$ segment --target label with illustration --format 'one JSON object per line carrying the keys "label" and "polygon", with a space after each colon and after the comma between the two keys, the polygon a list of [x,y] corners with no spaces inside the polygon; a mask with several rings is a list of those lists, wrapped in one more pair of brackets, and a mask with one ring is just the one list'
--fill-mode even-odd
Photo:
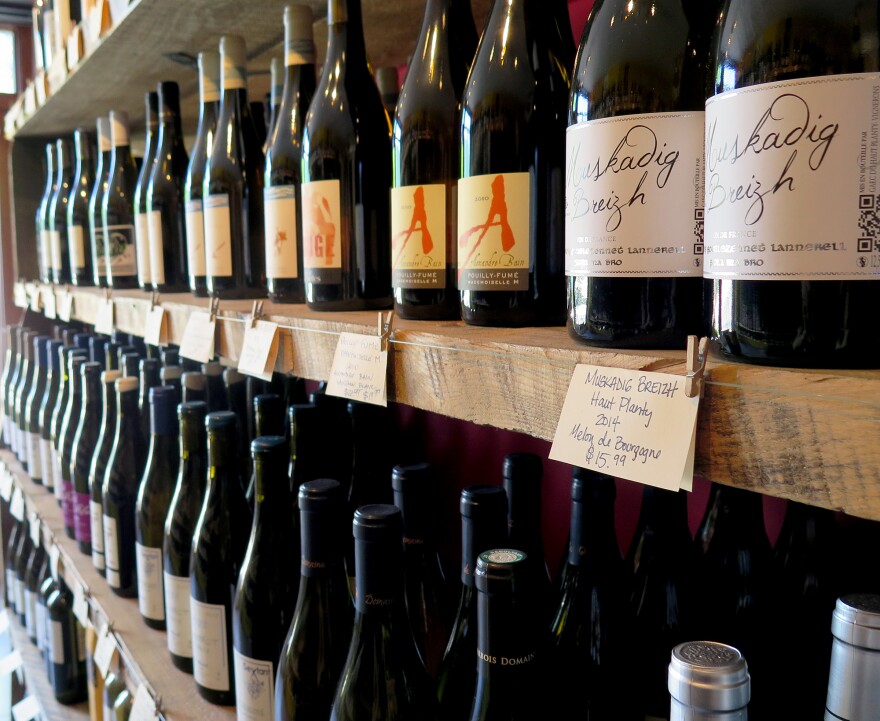
{"label": "label with illustration", "polygon": [[313,284],[340,284],[342,279],[342,252],[340,200],[340,182],[336,180],[325,180],[302,183],[303,247],[304,281]]}
{"label": "label with illustration", "polygon": [[447,186],[442,184],[408,186],[391,189],[392,261],[392,285],[397,288],[418,289],[444,288],[446,284],[446,206]]}

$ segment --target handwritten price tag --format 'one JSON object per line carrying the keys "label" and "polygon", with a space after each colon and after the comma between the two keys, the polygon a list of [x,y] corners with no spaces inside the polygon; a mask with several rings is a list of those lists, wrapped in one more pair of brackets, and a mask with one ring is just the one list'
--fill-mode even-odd
{"label": "handwritten price tag", "polygon": [[58,319],[65,322],[71,321],[74,298],[72,294],[68,291],[62,291],[59,295],[58,299],[57,310]]}
{"label": "handwritten price tag", "polygon": [[28,305],[33,312],[41,312],[41,296],[40,289],[37,285],[29,284],[27,286],[27,292],[29,299]]}
{"label": "handwritten price tag", "polygon": [[39,516],[34,512],[30,517],[30,536],[33,543],[38,547],[41,543],[42,538],[41,535],[41,525]]}
{"label": "handwritten price tag", "polygon": [[562,462],[638,482],[671,490],[687,487],[692,482],[696,423],[699,398],[687,398],[684,377],[665,374],[578,365],[573,374],[560,417],[549,457]]}
{"label": "handwritten price tag", "polygon": [[23,494],[17,486],[14,490],[10,503],[10,512],[13,517],[20,522],[24,520],[25,506]]}
{"label": "handwritten price tag", "polygon": [[75,587],[73,609],[73,613],[84,629],[88,626],[89,618],[89,606],[84,587],[80,583],[76,583]]}
{"label": "handwritten price tag", "polygon": [[13,485],[13,478],[10,472],[4,467],[0,472],[0,496],[5,501],[9,502],[12,493]]}
{"label": "handwritten price tag", "polygon": [[53,579],[58,580],[60,576],[60,567],[61,563],[60,556],[60,549],[57,545],[53,544],[50,549],[50,573]]}
{"label": "handwritten price tag", "polygon": [[57,309],[56,296],[53,287],[43,287],[41,290],[42,303],[45,317],[49,319],[57,319]]}
{"label": "handwritten price tag", "polygon": [[164,308],[157,305],[148,312],[145,325],[144,338],[145,343],[154,346],[163,346],[167,344],[167,328],[165,312]]}
{"label": "handwritten price tag", "polygon": [[179,350],[179,355],[203,363],[209,362],[214,357],[215,343],[215,330],[216,320],[212,320],[211,315],[205,312],[192,312],[189,316],[182,341]]}
{"label": "handwritten price tag", "polygon": [[14,306],[21,308],[27,308],[29,304],[27,290],[24,284],[19,282],[14,285]]}
{"label": "handwritten price tag", "polygon": [[107,624],[102,624],[96,643],[94,655],[94,662],[102,677],[106,677],[116,651],[116,644],[114,636],[110,632]]}
{"label": "handwritten price tag", "polygon": [[98,301],[97,313],[94,326],[96,333],[107,335],[112,335],[114,328],[114,304],[112,299],[107,298],[103,298]]}
{"label": "handwritten price tag", "polygon": [[129,721],[155,721],[156,717],[156,704],[150,693],[145,685],[141,682],[136,691],[129,716]]}
{"label": "handwritten price tag", "polygon": [[248,325],[245,332],[238,368],[239,372],[260,378],[265,381],[271,381],[278,352],[278,324],[267,321],[257,320],[252,326]]}
{"label": "handwritten price tag", "polygon": [[349,333],[341,333],[335,352],[327,388],[327,394],[387,407],[387,351],[381,350],[381,337]]}
{"label": "handwritten price tag", "polygon": [[27,697],[12,707],[12,716],[15,721],[32,721],[40,716],[41,710],[36,697],[31,695]]}

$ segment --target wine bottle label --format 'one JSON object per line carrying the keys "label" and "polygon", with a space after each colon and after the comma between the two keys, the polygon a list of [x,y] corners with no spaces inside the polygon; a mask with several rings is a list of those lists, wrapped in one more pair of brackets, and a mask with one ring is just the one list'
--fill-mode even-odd
{"label": "wine bottle label", "polygon": [[113,517],[103,514],[103,521],[104,547],[106,570],[106,576],[108,584],[113,588],[121,588],[120,565],[120,555],[118,545],[117,525],[116,521]]}
{"label": "wine bottle label", "polygon": [[397,288],[420,289],[436,289],[445,287],[446,253],[446,202],[447,186],[443,184],[432,184],[393,188],[391,192],[391,207],[392,285]]}
{"label": "wine bottle label", "polygon": [[51,242],[50,231],[43,229],[41,229],[39,236],[39,244],[41,265],[47,269],[51,268]]}
{"label": "wine bottle label", "polygon": [[149,286],[152,281],[152,271],[150,261],[150,256],[149,219],[147,214],[139,212],[135,214],[135,239],[137,270],[138,280],[139,284]]}
{"label": "wine bottle label", "polygon": [[25,592],[25,616],[26,628],[29,638],[36,638],[36,594],[28,589],[26,587]]}
{"label": "wine bottle label", "polygon": [[187,248],[188,272],[191,277],[203,277],[206,273],[205,249],[204,242],[204,221],[202,207],[202,199],[187,201],[185,205],[185,224]]}
{"label": "wine bottle label", "polygon": [[51,448],[51,440],[40,437],[40,464],[43,471],[43,482],[49,491],[54,490],[54,479],[51,462],[52,461]]}
{"label": "wine bottle label", "polygon": [[458,181],[458,245],[459,289],[474,291],[520,291],[528,289],[532,252],[530,238],[530,177],[528,172],[477,175]]}
{"label": "wine bottle label", "polygon": [[148,547],[136,542],[136,556],[138,603],[141,614],[146,618],[162,622],[165,618],[162,566],[162,548]]}
{"label": "wine bottle label", "polygon": [[72,481],[68,480],[62,480],[62,514],[65,527],[73,529],[75,526],[74,489]]}
{"label": "wine bottle label", "polygon": [[628,115],[586,122],[567,128],[566,140],[565,273],[570,276],[635,277],[701,277],[703,258],[703,112]]}
{"label": "wine bottle label", "polygon": [[203,203],[206,275],[213,277],[232,277],[231,221],[229,199],[225,193],[206,196]]}
{"label": "wine bottle label", "polygon": [[236,708],[237,721],[274,721],[274,673],[272,661],[263,661],[249,658],[241,654],[233,648]]}
{"label": "wine bottle label", "polygon": [[298,277],[296,238],[297,219],[296,210],[296,191],[294,186],[264,187],[264,218],[266,273],[267,278],[289,279]]}
{"label": "wine bottle label", "polygon": [[7,604],[14,607],[14,603],[15,575],[13,570],[7,567],[6,572],[6,594]]}
{"label": "wine bottle label", "polygon": [[109,261],[109,276],[114,277],[135,276],[138,272],[138,261],[135,248],[135,230],[133,225],[113,225],[105,227],[107,232],[104,238],[105,249],[105,256]]}
{"label": "wine bottle label", "polygon": [[706,102],[705,276],[713,279],[802,280],[854,280],[880,277],[880,183],[877,178],[880,146],[880,74],[863,73],[774,82],[722,93]]}
{"label": "wine bottle label", "polygon": [[93,227],[90,224],[90,232],[92,232],[95,240],[95,253],[93,259],[96,266],[96,274],[102,278],[107,276],[107,267],[104,243],[103,228],[100,223]]}
{"label": "wine bottle label", "polygon": [[167,618],[167,643],[169,651],[178,656],[186,658],[193,658],[190,601],[190,576],[177,576],[164,572],[164,584],[165,606]]}
{"label": "wine bottle label", "polygon": [[340,183],[337,179],[306,182],[301,185],[303,222],[303,249],[304,279],[306,283],[317,284],[338,284],[342,282],[342,252],[340,198]]}
{"label": "wine bottle label", "polygon": [[229,691],[228,646],[225,606],[200,602],[191,596],[192,639],[194,676],[197,682],[206,688],[218,691]]}
{"label": "wine bottle label", "polygon": [[161,211],[151,211],[147,216],[149,262],[152,284],[165,284],[164,254],[164,242]]}
{"label": "wine bottle label", "polygon": [[91,530],[90,497],[88,493],[84,493],[76,492],[74,488],[73,498],[74,512],[74,523],[75,537],[78,542],[91,544],[92,537]]}
{"label": "wine bottle label", "polygon": [[46,651],[46,623],[45,606],[36,598],[37,594],[35,594],[35,630],[38,648],[42,651]]}
{"label": "wine bottle label", "polygon": [[14,597],[15,601],[14,605],[16,613],[20,616],[24,615],[25,611],[25,598],[24,593],[25,585],[23,581],[16,577],[14,583],[14,589],[15,593]]}
{"label": "wine bottle label", "polygon": [[63,477],[62,473],[61,458],[57,448],[56,449],[53,444],[52,453],[52,459],[54,479],[54,491],[55,497],[59,504],[63,503],[64,493]]}
{"label": "wine bottle label", "polygon": [[59,231],[53,230],[47,231],[48,235],[50,255],[49,257],[50,263],[50,268],[54,271],[60,272],[62,268],[61,236]]}
{"label": "wine bottle label", "polygon": [[27,451],[28,472],[31,478],[35,480],[42,480],[42,468],[41,439],[39,433],[27,433],[26,437]]}
{"label": "wine bottle label", "polygon": [[89,502],[90,520],[90,529],[92,560],[96,569],[100,571],[105,569],[103,528],[103,511],[102,504],[91,499]]}
{"label": "wine bottle label", "polygon": [[65,661],[64,636],[62,622],[51,620],[48,622],[49,630],[48,638],[49,644],[49,653],[52,663],[58,665],[63,665]]}
{"label": "wine bottle label", "polygon": [[85,229],[79,225],[67,225],[70,260],[72,270],[78,270],[85,267]]}

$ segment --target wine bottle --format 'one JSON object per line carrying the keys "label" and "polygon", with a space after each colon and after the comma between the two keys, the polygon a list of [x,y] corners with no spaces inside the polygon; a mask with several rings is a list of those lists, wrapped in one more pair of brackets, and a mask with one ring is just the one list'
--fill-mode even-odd
{"label": "wine bottle", "polygon": [[57,587],[57,583],[53,575],[53,571],[50,564],[49,572],[43,579],[40,584],[37,600],[37,612],[39,617],[38,624],[38,633],[42,632],[42,640],[43,658],[47,675],[51,677],[52,671],[52,658],[50,648],[50,640],[51,630],[48,617],[48,601]]}
{"label": "wine bottle", "polygon": [[20,439],[15,420],[15,399],[16,391],[20,378],[24,355],[24,335],[27,331],[25,327],[16,326],[13,331],[16,345],[13,361],[13,368],[11,372],[5,400],[5,410],[7,414],[10,439],[10,449],[18,458],[18,448]]}
{"label": "wine bottle", "polygon": [[268,138],[268,122],[266,116],[266,107],[264,102],[260,101],[251,101],[249,104],[258,142],[260,146],[261,151],[264,152]]}
{"label": "wine bottle", "polygon": [[356,571],[357,587],[354,622],[349,650],[331,706],[330,721],[352,721],[365,718],[433,720],[437,718],[436,699],[409,625],[404,598],[403,559],[403,524],[400,510],[393,505],[369,504],[357,509],[353,519],[353,531],[356,543]]}
{"label": "wine bottle", "polygon": [[220,41],[222,94],[213,145],[207,159],[203,184],[203,204],[205,235],[207,290],[213,297],[230,298],[251,298],[265,295],[265,258],[263,246],[263,158],[261,145],[248,102],[245,40],[239,35],[224,35]]}
{"label": "wine bottle", "polygon": [[89,348],[89,358],[90,362],[95,362],[99,364],[102,372],[106,369],[106,361],[105,344],[108,338],[102,334],[97,334],[90,337]]}
{"label": "wine bottle", "polygon": [[159,129],[156,144],[155,162],[145,189],[151,276],[151,286],[154,291],[165,292],[180,292],[188,289],[187,252],[184,211],[184,185],[188,164],[188,158],[183,142],[180,113],[179,88],[177,82],[165,81],[158,84]]}
{"label": "wine bottle", "polygon": [[153,358],[140,358],[138,364],[139,390],[138,403],[141,433],[144,441],[144,447],[148,449],[151,439],[151,415],[150,392],[152,388],[159,386],[161,365],[160,360]]}
{"label": "wine bottle", "polygon": [[173,663],[178,668],[190,674],[193,670],[192,634],[190,606],[190,560],[194,531],[203,500],[208,468],[205,423],[208,408],[203,401],[191,401],[178,405],[180,456],[177,479],[166,517],[163,535],[163,571],[168,649]]}
{"label": "wine bottle", "polygon": [[15,437],[15,443],[14,450],[18,459],[27,471],[27,460],[26,453],[27,445],[21,416],[23,407],[20,400],[23,394],[26,395],[30,385],[30,376],[32,372],[31,363],[33,352],[32,342],[36,335],[36,331],[26,330],[21,335],[18,371],[12,391],[12,397],[10,405],[13,419],[13,433]]}
{"label": "wine bottle", "polygon": [[15,603],[15,554],[23,532],[23,522],[12,518],[12,529],[10,533],[4,555],[5,585],[5,600],[8,608],[14,609]]}
{"label": "wine bottle", "polygon": [[[877,35],[880,24],[880,9],[850,0],[825,6],[801,0],[776,6],[739,0],[727,3],[714,37],[710,61],[713,97],[706,102],[706,277],[711,295],[706,307],[711,316],[711,335],[722,355],[753,362],[802,367],[860,367],[869,362],[871,310],[880,297],[873,232],[876,158],[857,164],[851,159],[863,156],[865,133],[871,133],[873,70],[880,65],[880,47],[851,40]],[[848,229],[846,241],[825,242],[839,237],[842,226]],[[821,218],[802,210],[823,207]],[[751,667],[755,663],[747,649],[742,649]],[[759,678],[753,693],[760,695]]]}
{"label": "wine bottle", "polygon": [[315,49],[313,37],[313,14],[310,6],[302,4],[285,5],[284,15],[285,43],[283,89],[265,154],[264,196],[266,273],[268,295],[274,302],[303,303],[305,299],[302,275],[303,259],[302,227],[298,220],[302,215],[301,181],[302,137],[305,118],[315,90]]}
{"label": "wine bottle", "polygon": [[70,538],[76,539],[75,496],[72,469],[74,457],[74,444],[80,421],[83,408],[83,380],[82,369],[88,362],[85,352],[70,355],[68,363],[68,375],[70,388],[67,406],[61,427],[58,452],[61,473],[62,493],[62,512],[66,534]]}
{"label": "wine bottle", "polygon": [[79,357],[85,362],[85,352],[70,345],[62,345],[59,349],[59,368],[61,375],[60,401],[53,414],[51,429],[52,449],[51,449],[54,480],[54,493],[60,507],[62,505],[65,489],[62,476],[62,469],[61,448],[63,439],[64,425],[74,384],[69,372],[69,365],[71,356]]}
{"label": "wine bottle", "polygon": [[209,413],[228,409],[226,402],[226,393],[223,378],[223,365],[217,360],[202,364],[201,369],[205,377],[206,385],[206,393]]}
{"label": "wine bottle", "polygon": [[670,700],[668,714],[670,719],[688,719],[692,721],[710,721],[721,718],[731,721],[748,721],[748,705],[751,694],[751,679],[747,662],[738,649],[721,643],[709,641],[698,641],[679,644],[672,649],[668,670]]}
{"label": "wine bottle", "polygon": [[46,360],[47,364],[47,377],[45,391],[40,402],[38,421],[40,440],[40,462],[43,484],[49,491],[54,491],[54,468],[53,463],[52,424],[53,415],[59,401],[62,372],[60,365],[60,353],[64,343],[59,340],[51,340],[47,346]]}
{"label": "wine bottle", "polygon": [[118,413],[115,383],[121,376],[121,370],[107,370],[101,373],[102,397],[102,417],[100,430],[89,470],[90,518],[91,553],[93,565],[100,575],[104,576],[106,571],[103,524],[103,484],[115,437]]}
{"label": "wine bottle", "polygon": [[[285,409],[280,395],[273,393],[265,393],[255,396],[253,400],[255,423],[255,438],[266,436],[285,436],[285,452],[284,473],[286,477],[289,470],[289,453],[284,426]],[[254,469],[249,478],[246,495],[249,507],[253,514],[254,509],[256,488],[256,468],[254,464]],[[289,488],[288,497],[293,489]]]}
{"label": "wine bottle", "polygon": [[71,274],[67,224],[67,215],[71,189],[74,179],[74,147],[71,139],[64,137],[56,140],[56,188],[49,211],[50,253],[51,279],[53,283],[62,284],[71,282]]}
{"label": "wine bottle", "polygon": [[178,365],[170,366],[164,365],[160,371],[160,385],[171,387],[174,392],[173,408],[176,408],[178,404],[182,402],[182,367]]}
{"label": "wine bottle", "polygon": [[30,391],[25,402],[23,414],[25,420],[26,440],[26,452],[28,473],[34,482],[41,484],[44,474],[42,462],[40,426],[39,422],[41,406],[46,390],[48,367],[48,354],[51,341],[51,337],[41,335],[34,339],[32,352],[36,360],[33,380]]}
{"label": "wine bottle", "polygon": [[129,721],[130,716],[133,704],[133,700],[131,692],[127,687],[122,687],[113,704],[112,721]]}
{"label": "wine bottle", "polygon": [[45,143],[45,158],[44,162],[46,173],[46,179],[44,192],[37,210],[36,219],[36,238],[38,242],[38,264],[40,281],[47,283],[52,282],[51,256],[51,241],[49,215],[52,200],[57,190],[57,173],[56,142]]}
{"label": "wine bottle", "polygon": [[95,362],[82,363],[80,371],[82,390],[81,408],[79,410],[79,420],[72,446],[70,475],[73,483],[74,534],[80,551],[88,556],[92,556],[90,473],[99,435],[102,412],[101,366]]}
{"label": "wine bottle", "polygon": [[182,402],[204,401],[207,406],[207,381],[205,375],[198,371],[186,371],[181,375],[182,395]]}
{"label": "wine bottle", "polygon": [[587,719],[612,718],[621,721],[633,721],[638,718],[635,695],[631,690],[631,650],[636,640],[632,634],[634,620],[628,604],[632,581],[620,551],[614,525],[615,478],[575,467],[572,474],[569,550],[567,567],[551,627],[551,648],[548,663],[550,677],[581,689],[578,699],[579,717]]}
{"label": "wine bottle", "polygon": [[89,235],[89,202],[91,191],[95,183],[94,153],[92,136],[86,128],[78,128],[74,134],[76,163],[67,208],[67,229],[71,283],[77,286],[87,286],[95,284]]}
{"label": "wine bottle", "polygon": [[121,669],[115,671],[109,670],[104,683],[103,708],[102,721],[115,721],[114,704],[119,696],[126,688],[126,684]]}
{"label": "wine bottle", "polygon": [[145,124],[146,134],[144,152],[138,173],[132,200],[135,222],[135,242],[137,266],[138,284],[142,289],[151,289],[153,285],[149,234],[148,185],[155,163],[156,157],[158,129],[158,92],[150,91],[145,94]]}
{"label": "wine bottle", "polygon": [[565,128],[570,77],[568,67],[562,65],[563,42],[553,15],[533,0],[494,3],[466,82],[461,119],[461,177],[458,184],[458,284],[462,317],[468,324],[516,326],[562,324],[565,313],[563,276]]}
{"label": "wine bottle", "polygon": [[391,165],[390,124],[366,56],[360,0],[328,0],[328,44],[320,82],[308,110],[303,132],[302,193],[303,260],[306,301],[313,310],[351,310],[384,308],[392,305],[389,246],[390,218],[388,194],[392,184]]}
{"label": "wine bottle", "polygon": [[21,533],[18,539],[18,544],[15,550],[14,563],[14,609],[19,621],[24,626],[26,622],[26,606],[25,589],[27,570],[27,564],[34,545],[31,535],[31,523],[36,522],[36,518],[26,516],[22,523]]}
{"label": "wine bottle", "polygon": [[477,668],[474,659],[477,654],[477,593],[473,579],[479,553],[504,546],[507,539],[507,496],[502,486],[496,485],[478,484],[465,487],[460,494],[461,545],[461,592],[451,631],[436,675],[436,691],[439,704],[439,721],[450,721],[467,718],[472,708],[476,686]]}
{"label": "wine bottle", "polygon": [[151,421],[151,435],[145,471],[139,487],[135,508],[135,531],[138,597],[139,610],[147,626],[161,630],[166,629],[163,580],[163,550],[165,522],[178,475],[178,468],[180,459],[178,421],[175,406],[176,399],[174,389],[167,386],[155,386],[150,391]]}
{"label": "wine bottle", "polygon": [[138,260],[135,244],[134,192],[138,177],[138,172],[131,154],[127,113],[111,110],[110,117],[112,147],[106,189],[101,198],[101,214],[106,268],[110,288],[133,288],[138,286]]}
{"label": "wine bottle", "polygon": [[384,107],[389,118],[394,118],[396,107],[400,93],[400,88],[398,76],[398,70],[396,66],[382,66],[375,69],[374,74],[377,86]]}
{"label": "wine bottle", "polygon": [[199,82],[199,119],[196,136],[189,159],[184,186],[185,220],[185,234],[187,246],[187,263],[190,289],[194,295],[201,297],[207,296],[205,248],[205,234],[202,202],[204,175],[208,153],[212,151],[220,97],[220,57],[218,51],[203,51],[198,54]]}
{"label": "wine bottle", "polygon": [[112,592],[124,597],[135,597],[137,592],[135,545],[135,508],[138,486],[143,474],[146,450],[140,428],[137,404],[138,378],[122,377],[115,381],[117,408],[117,420],[112,449],[109,456],[102,488],[102,508],[106,577]]}
{"label": "wine bottle", "polygon": [[46,607],[49,645],[49,677],[56,700],[63,704],[76,704],[86,700],[87,696],[84,639],[80,638],[81,633],[76,619],[73,613],[73,595],[62,575],[58,576],[56,588],[48,598]]}
{"label": "wine bottle", "polygon": [[300,579],[296,603],[289,629],[280,655],[275,682],[275,721],[317,721],[328,718],[337,683],[345,660],[352,628],[352,606],[348,592],[348,582],[343,561],[343,540],[348,517],[343,486],[332,478],[303,482],[298,491],[301,549]]}
{"label": "wine bottle", "polygon": [[460,138],[459,126],[463,91],[478,40],[469,0],[428,0],[415,50],[409,64],[400,97],[391,113],[393,120],[392,148],[394,177],[391,198],[392,277],[395,313],[404,318],[437,320],[458,318],[459,298],[455,276],[457,240],[455,207]]}
{"label": "wine bottle", "polygon": [[268,104],[269,114],[267,122],[267,135],[266,142],[263,149],[265,154],[268,150],[269,141],[274,133],[275,124],[279,116],[279,109],[282,99],[285,79],[284,62],[286,61],[287,43],[285,42],[284,51],[285,49],[285,58],[272,57],[270,64],[270,91],[268,95]]}
{"label": "wine bottle", "polygon": [[8,417],[6,409],[8,394],[9,379],[16,352],[13,346],[13,328],[7,325],[3,327],[2,331],[3,335],[3,346],[5,349],[5,358],[0,376],[0,447],[5,449],[9,447],[9,430]]}
{"label": "wine bottle", "polygon": [[103,199],[108,189],[109,185],[112,150],[111,125],[109,116],[98,118],[96,122],[98,159],[94,177],[94,182],[89,196],[88,207],[88,216],[90,247],[94,286],[110,287],[110,273],[107,263],[107,252],[104,241],[104,232],[102,215]]}
{"label": "wine bottle", "polygon": [[190,564],[190,579],[193,667],[197,690],[205,700],[218,705],[233,705],[236,700],[233,672],[233,658],[232,601],[247,546],[245,523],[246,504],[240,478],[240,463],[237,457],[238,446],[239,420],[232,411],[218,411],[207,415],[208,475],[204,501],[195,527]]}
{"label": "wine bottle", "polygon": [[260,718],[269,719],[274,717],[274,680],[286,633],[289,627],[298,589],[299,576],[292,572],[291,563],[281,560],[296,558],[299,538],[296,517],[290,512],[293,506],[287,474],[288,446],[284,436],[260,436],[251,443],[255,474],[255,506],[250,538],[235,590],[232,609],[233,653],[237,718],[241,721]]}
{"label": "wine bottle", "polygon": [[429,678],[434,679],[451,631],[452,615],[454,611],[439,550],[439,538],[436,509],[440,506],[438,482],[432,468],[426,462],[395,466],[392,473],[392,482],[394,503],[401,511],[404,533],[403,539],[404,545],[403,561],[405,585],[404,595],[410,626]]}
{"label": "wine bottle", "polygon": [[42,542],[35,543],[27,569],[24,592],[25,596],[26,627],[29,638],[39,649],[42,639],[39,623],[40,619],[37,614],[39,589],[41,581],[45,576],[49,559]]}

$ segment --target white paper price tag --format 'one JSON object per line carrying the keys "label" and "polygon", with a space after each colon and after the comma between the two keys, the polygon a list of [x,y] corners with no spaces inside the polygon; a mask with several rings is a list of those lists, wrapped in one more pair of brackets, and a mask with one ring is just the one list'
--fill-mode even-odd
{"label": "white paper price tag", "polygon": [[9,502],[12,493],[13,485],[13,478],[10,472],[5,467],[0,470],[0,496],[2,496],[3,500]]}
{"label": "white paper price tag", "polygon": [[685,393],[685,378],[675,375],[583,365],[577,365],[572,376],[549,455],[551,459],[614,476],[670,490],[689,487],[693,474],[695,434],[699,397],[689,398]]}
{"label": "white paper price tag", "polygon": [[116,651],[116,645],[115,638],[109,630],[107,624],[102,624],[98,636],[93,657],[95,665],[102,677],[106,677]]}
{"label": "white paper price tag", "polygon": [[260,378],[268,382],[271,381],[278,352],[278,324],[267,321],[258,320],[252,325],[248,324],[245,331],[238,368],[239,372]]}
{"label": "white paper price tag", "polygon": [[163,346],[167,344],[167,327],[164,307],[156,305],[147,314],[144,333],[144,339],[145,343],[155,346]]}
{"label": "white paper price tag", "polygon": [[0,611],[0,636],[2,636],[8,631],[9,627],[9,617],[6,609],[2,608]]}
{"label": "white paper price tag", "polygon": [[209,362],[214,357],[216,319],[212,319],[210,313],[202,312],[192,312],[189,316],[182,341],[179,350],[179,355],[203,363]]}
{"label": "white paper price tag", "polygon": [[17,670],[21,667],[23,660],[20,652],[18,649],[14,649],[3,658],[0,662],[0,678],[4,677],[10,673]]}
{"label": "white paper price tag", "polygon": [[129,717],[129,721],[155,721],[157,714],[156,704],[153,698],[144,684],[140,683],[135,694]]}
{"label": "white paper price tag", "polygon": [[30,536],[33,543],[38,546],[41,544],[41,524],[39,516],[35,513],[30,514]]}
{"label": "white paper price tag", "polygon": [[19,488],[15,486],[10,503],[10,513],[17,521],[23,521],[25,517],[25,506],[23,494]]}
{"label": "white paper price tag", "polygon": [[327,388],[327,394],[370,403],[387,407],[387,350],[382,351],[382,340],[379,336],[366,335],[342,332],[340,335],[335,352]]}
{"label": "white paper price tag", "polygon": [[84,587],[79,583],[75,583],[74,594],[73,613],[81,625],[86,628],[89,622],[89,605]]}
{"label": "white paper price tag", "polygon": [[29,299],[28,305],[33,312],[40,312],[42,306],[40,288],[35,285],[29,284],[27,287],[27,291]]}
{"label": "white paper price tag", "polygon": [[21,308],[27,308],[29,304],[27,292],[25,285],[19,282],[14,285],[14,306]]}
{"label": "white paper price tag", "polygon": [[107,335],[112,335],[114,328],[114,304],[112,299],[108,298],[101,298],[98,302],[98,306],[94,325],[96,333]]}
{"label": "white paper price tag", "polygon": [[14,721],[32,721],[40,716],[41,709],[35,696],[28,696],[17,704],[12,709],[12,714]]}
{"label": "white paper price tag", "polygon": [[49,319],[56,319],[57,315],[57,307],[56,296],[53,287],[43,287],[41,290],[41,298],[45,317]]}
{"label": "white paper price tag", "polygon": [[57,545],[53,544],[50,549],[49,557],[50,559],[50,572],[53,579],[58,580],[60,571],[59,569],[60,565],[60,549]]}
{"label": "white paper price tag", "polygon": [[74,300],[73,294],[68,291],[63,291],[58,295],[57,312],[58,319],[65,322],[69,322],[71,319]]}

